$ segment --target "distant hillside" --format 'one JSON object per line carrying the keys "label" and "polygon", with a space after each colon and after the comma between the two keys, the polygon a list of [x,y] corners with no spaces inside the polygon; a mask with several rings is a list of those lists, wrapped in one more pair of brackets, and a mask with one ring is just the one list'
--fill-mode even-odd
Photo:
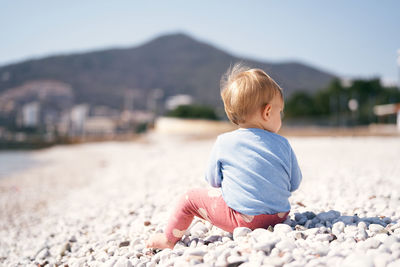
{"label": "distant hillside", "polygon": [[330,82],[334,75],[319,70],[299,63],[290,63],[274,64],[254,61],[236,57],[205,43],[196,40],[184,34],[173,34],[160,37],[140,46],[130,48],[114,49],[78,54],[51,56],[43,59],[32,60],[0,67],[0,94],[8,89],[17,87],[28,81],[35,80],[55,80],[71,85],[76,103],[85,102],[95,105],[105,105],[116,108],[122,108],[125,89],[137,89],[134,104],[136,108],[145,108],[147,101],[147,96],[152,89],[159,88],[164,91],[164,99],[169,96],[182,93],[193,95],[196,102],[216,106],[221,104],[219,93],[219,81],[221,76],[230,65],[238,61],[242,60],[252,66],[261,68],[268,72],[284,89],[286,96],[299,89],[313,91],[323,88]]}

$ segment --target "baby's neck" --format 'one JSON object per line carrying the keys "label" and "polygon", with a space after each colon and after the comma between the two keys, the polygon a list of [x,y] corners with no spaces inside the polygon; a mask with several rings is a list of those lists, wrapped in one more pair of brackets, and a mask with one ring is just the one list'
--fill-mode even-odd
{"label": "baby's neck", "polygon": [[256,123],[248,122],[243,122],[245,123],[240,123],[238,124],[239,128],[244,128],[248,129],[249,128],[257,128],[265,130],[262,126],[263,125],[260,125]]}

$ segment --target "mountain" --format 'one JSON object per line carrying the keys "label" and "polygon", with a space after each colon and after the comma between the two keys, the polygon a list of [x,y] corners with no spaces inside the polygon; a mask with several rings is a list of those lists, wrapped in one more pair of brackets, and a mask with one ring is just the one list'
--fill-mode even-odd
{"label": "mountain", "polygon": [[136,89],[134,107],[139,108],[145,108],[148,96],[156,87],[164,90],[163,99],[176,94],[187,94],[192,95],[197,103],[218,106],[222,104],[219,94],[219,81],[221,76],[231,64],[241,61],[247,63],[252,67],[262,68],[281,85],[286,96],[300,89],[312,92],[325,87],[335,76],[312,67],[295,62],[275,64],[236,57],[213,46],[196,40],[184,34],[172,34],[159,37],[137,47],[113,49],[84,53],[52,56],[44,58],[25,61],[0,67],[0,93],[28,82],[38,80],[52,80],[66,83],[72,87],[76,103],[86,102],[92,105],[104,105],[115,108],[122,108],[127,89]]}

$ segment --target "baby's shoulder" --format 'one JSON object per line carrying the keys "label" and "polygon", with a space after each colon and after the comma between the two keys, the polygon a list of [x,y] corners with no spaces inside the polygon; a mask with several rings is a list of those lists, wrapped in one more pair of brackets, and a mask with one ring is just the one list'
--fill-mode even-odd
{"label": "baby's shoulder", "polygon": [[289,141],[284,137],[275,133],[270,132],[260,129],[239,129],[221,134],[217,138],[217,142],[222,145],[223,144],[233,144],[238,142],[241,143],[251,143],[267,145],[280,146],[287,148],[291,148]]}

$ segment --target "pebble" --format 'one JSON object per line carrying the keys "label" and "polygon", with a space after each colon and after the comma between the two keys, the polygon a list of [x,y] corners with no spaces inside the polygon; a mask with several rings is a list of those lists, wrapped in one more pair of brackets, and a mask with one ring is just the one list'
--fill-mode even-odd
{"label": "pebble", "polygon": [[239,238],[247,236],[247,234],[251,233],[252,231],[252,230],[246,227],[238,227],[234,229],[233,234],[233,238],[235,241]]}
{"label": "pebble", "polygon": [[282,251],[290,251],[296,248],[297,247],[293,239],[285,238],[278,242],[275,246],[276,248]]}
{"label": "pebble", "polygon": [[370,249],[370,248],[374,249],[378,248],[381,243],[378,239],[374,238],[370,238],[362,242],[360,242],[361,247],[364,249]]}
{"label": "pebble", "polygon": [[369,229],[370,231],[375,233],[379,233],[383,231],[384,231],[385,228],[382,225],[378,224],[373,224],[375,223],[369,225]]}
{"label": "pebble", "polygon": [[340,221],[335,223],[332,225],[332,233],[337,236],[341,233],[343,233],[345,226],[344,222]]}
{"label": "pebble", "polygon": [[374,263],[371,257],[365,255],[365,254],[358,253],[354,253],[345,258],[345,259],[341,264],[340,266],[343,267],[353,267],[357,266],[370,267],[374,267]]}
{"label": "pebble", "polygon": [[373,260],[375,267],[383,267],[387,266],[387,265],[390,261],[390,256],[392,256],[388,253],[379,253],[381,254],[377,254],[373,259]]}
{"label": "pebble", "polygon": [[114,267],[132,267],[132,263],[126,258],[124,257],[120,257],[115,264],[115,265],[112,266]]}
{"label": "pebble", "polygon": [[288,225],[286,224],[276,224],[274,227],[274,232],[277,233],[284,235],[285,235],[290,232],[294,230]]}
{"label": "pebble", "polygon": [[37,259],[41,260],[46,258],[46,257],[50,256],[50,254],[47,248],[42,249],[37,255],[36,258]]}
{"label": "pebble", "polygon": [[190,230],[190,234],[193,235],[198,236],[202,236],[209,231],[208,230],[208,229],[203,223],[199,222],[195,224]]}
{"label": "pebble", "polygon": [[356,239],[361,240],[366,240],[368,238],[368,234],[365,229],[361,228],[359,228],[356,236]]}
{"label": "pebble", "polygon": [[203,256],[208,252],[204,250],[199,248],[191,248],[186,250],[185,249],[184,255],[195,256],[203,257]]}

